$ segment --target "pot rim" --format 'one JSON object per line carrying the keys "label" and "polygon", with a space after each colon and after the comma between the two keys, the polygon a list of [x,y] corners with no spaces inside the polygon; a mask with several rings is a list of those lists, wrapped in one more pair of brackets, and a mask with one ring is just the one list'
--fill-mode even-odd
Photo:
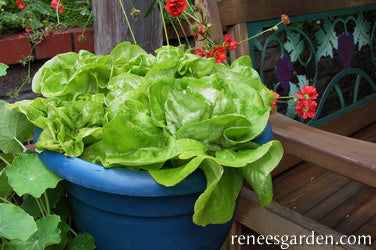
{"label": "pot rim", "polygon": [[[122,195],[152,197],[161,196],[184,195],[203,192],[206,188],[206,179],[204,173],[200,170],[196,170],[182,181],[174,186],[168,187],[162,185],[156,182],[150,174],[146,171],[134,170],[118,168],[106,168],[100,165],[75,157],[67,157],[63,154],[46,150],[40,153],[37,153],[41,161],[52,171],[56,174],[72,183],[91,189],[108,193]],[[271,127],[268,123],[264,131],[254,142],[262,144],[273,139]],[[34,142],[37,142],[39,136],[42,131],[39,127],[34,129]]]}

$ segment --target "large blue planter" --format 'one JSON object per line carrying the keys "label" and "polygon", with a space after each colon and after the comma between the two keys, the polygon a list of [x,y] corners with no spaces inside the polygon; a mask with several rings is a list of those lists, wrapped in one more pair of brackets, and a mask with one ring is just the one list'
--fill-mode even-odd
{"label": "large blue planter", "polygon": [[[66,188],[69,198],[74,221],[79,230],[83,232],[89,232],[95,239],[97,249],[129,249],[133,250],[146,249],[159,249],[163,250],[176,249],[220,249],[228,234],[233,221],[218,225],[210,225],[203,227],[195,225],[192,221],[194,203],[198,197],[206,189],[206,180],[204,175],[201,171],[197,171],[180,183],[173,187],[165,187],[155,182],[148,172],[113,168],[107,169],[102,166],[91,163],[78,158],[68,158],[61,154],[54,152],[46,151],[39,154],[40,159],[50,169],[58,175],[66,179]],[[273,139],[269,123],[264,132],[256,141],[261,144]],[[40,129],[35,131],[35,139],[39,138]]]}

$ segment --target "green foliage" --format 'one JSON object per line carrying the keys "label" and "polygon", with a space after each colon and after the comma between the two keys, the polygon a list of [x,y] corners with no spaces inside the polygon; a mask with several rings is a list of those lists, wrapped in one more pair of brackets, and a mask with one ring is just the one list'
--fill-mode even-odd
{"label": "green foliage", "polygon": [[12,204],[8,204],[0,203],[0,215],[1,213],[0,220],[0,237],[5,237],[9,239],[13,239],[26,240],[37,230],[37,226],[32,216],[31,216],[19,207]]}
{"label": "green foliage", "polygon": [[48,216],[41,218],[36,221],[37,231],[30,236],[30,237],[25,240],[10,240],[10,246],[17,250],[21,250],[25,249],[36,250],[44,249],[46,247],[50,245],[57,244],[61,241],[60,230],[58,227],[58,223],[60,222],[60,217],[56,215],[48,215]]}
{"label": "green foliage", "polygon": [[263,207],[270,203],[272,196],[271,172],[283,155],[281,144],[276,140],[260,146],[252,141],[264,131],[270,112],[270,105],[276,97],[262,83],[249,57],[241,57],[230,66],[215,63],[214,58],[202,58],[184,51],[184,47],[163,47],[156,52],[156,56],[148,54],[138,46],[126,42],[118,45],[109,56],[98,56],[86,51],[62,54],[51,59],[40,68],[33,79],[32,87],[35,92],[41,93],[46,97],[20,101],[10,105],[1,101],[0,132],[4,139],[0,149],[9,154],[2,154],[1,179],[8,184],[0,186],[0,193],[4,195],[2,201],[21,210],[35,227],[22,235],[3,233],[4,245],[18,249],[62,249],[95,249],[94,239],[86,234],[73,235],[69,226],[70,216],[58,177],[47,169],[35,153],[25,149],[22,144],[31,136],[30,123],[43,129],[35,146],[38,151],[49,150],[101,164],[106,167],[118,167],[148,171],[159,184],[172,187],[200,168],[207,178],[207,188],[195,202],[193,220],[198,225],[225,223],[232,218],[238,195],[245,179],[252,185]]}
{"label": "green foliage", "polygon": [[20,196],[25,194],[29,194],[36,198],[40,198],[41,195],[49,188],[55,188],[58,182],[62,179],[46,168],[39,158],[35,153],[25,153],[16,157],[12,163],[12,164],[7,170],[7,174],[9,182],[15,192]]}
{"label": "green foliage", "polygon": [[6,74],[6,71],[8,67],[9,66],[5,64],[0,62],[0,77],[3,76],[7,75]]}
{"label": "green foliage", "polygon": [[287,39],[288,41],[284,44],[284,48],[288,51],[291,59],[291,63],[292,62],[298,61],[297,60],[304,49],[304,40],[301,40],[301,35],[298,33],[292,32],[287,30],[286,32],[287,34]]}
{"label": "green foliage", "polygon": [[333,24],[329,19],[325,19],[323,27],[325,29],[322,29],[316,33],[315,34],[317,40],[319,44],[318,48],[317,49],[317,56],[316,60],[319,61],[321,57],[323,57],[328,56],[333,57],[333,49],[337,49],[338,45],[338,38],[333,28]]}
{"label": "green foliage", "polygon": [[1,116],[0,123],[0,150],[5,153],[18,153],[22,151],[22,147],[19,144],[19,142],[23,142],[32,136],[32,131],[34,126],[26,119],[26,117],[12,110],[7,109],[6,106],[9,104],[5,101],[0,99],[0,112]]}
{"label": "green foliage", "polygon": [[355,42],[358,43],[358,49],[360,50],[363,45],[371,44],[371,38],[370,34],[371,28],[371,22],[370,22],[366,19],[364,17],[362,13],[360,13],[357,18],[357,24],[355,28],[354,29],[354,34],[353,32]]}
{"label": "green foliage", "polygon": [[[42,29],[47,26],[55,27],[57,24],[57,19],[56,10],[51,7],[51,0],[24,0],[25,5],[26,7],[22,10],[18,8],[15,0],[4,0],[3,5],[0,9],[0,33],[9,33],[23,31],[29,27],[34,33]],[[59,13],[60,22],[64,24],[67,28],[74,27],[83,27],[92,24],[91,11],[91,1],[83,1],[65,0],[61,1],[64,7],[64,13]]]}
{"label": "green foliage", "polygon": [[[63,205],[66,198],[61,185],[56,186],[61,179],[49,170],[39,159],[36,153],[26,149],[21,144],[31,136],[34,125],[30,125],[25,116],[13,110],[5,108],[9,105],[5,101],[1,100],[0,125],[0,158],[3,162],[0,166],[0,236],[2,239],[2,247],[5,249],[44,249],[50,245],[54,249],[63,249],[67,245],[69,240],[74,238],[69,229],[68,225],[62,218],[70,222],[70,213],[65,211],[70,209]],[[88,235],[83,236],[88,243],[86,249],[94,249],[93,243],[94,239]],[[77,243],[71,243],[71,245],[82,245],[80,238]],[[69,230],[61,230],[63,224]]]}
{"label": "green foliage", "polygon": [[[274,149],[279,145],[276,141],[262,146],[250,142],[263,132],[269,118],[270,104],[274,99],[274,95],[262,84],[258,74],[251,68],[252,63],[249,57],[243,57],[234,62],[231,67],[215,63],[213,58],[204,58],[184,52],[184,47],[163,47],[156,51],[156,56],[148,55],[138,46],[126,42],[118,45],[109,56],[96,56],[86,51],[59,55],[48,61],[36,74],[33,80],[32,87],[35,92],[41,92],[47,99],[38,98],[33,101],[22,101],[8,106],[13,109],[25,114],[30,121],[43,130],[35,147],[38,151],[49,150],[60,152],[68,156],[78,157],[109,167],[123,167],[131,169],[141,169],[149,171],[157,182],[166,186],[174,186],[198,168],[204,170],[208,184],[207,189],[196,202],[195,209],[194,222],[202,226],[212,223],[223,223],[231,218],[243,178],[249,180],[254,187],[262,205],[268,204],[271,199],[271,184],[268,177],[282,155],[282,151]],[[29,190],[30,194],[37,196],[43,192],[33,193]],[[30,180],[30,174],[21,174]],[[270,150],[275,158],[271,159]]]}

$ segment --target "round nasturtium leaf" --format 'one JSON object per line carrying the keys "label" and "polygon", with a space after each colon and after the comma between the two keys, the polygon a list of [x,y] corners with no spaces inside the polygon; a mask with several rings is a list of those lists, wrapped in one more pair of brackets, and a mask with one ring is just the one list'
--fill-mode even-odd
{"label": "round nasturtium leaf", "polygon": [[26,116],[14,110],[8,109],[5,107],[9,104],[5,101],[0,99],[0,150],[6,153],[18,153],[22,152],[22,148],[16,140],[16,139],[22,143],[32,136],[34,126],[31,122],[27,120]]}
{"label": "round nasturtium leaf", "polygon": [[95,243],[95,239],[88,233],[80,233],[71,240],[68,245],[68,249],[78,249],[93,250],[96,248]]}
{"label": "round nasturtium leaf", "polygon": [[27,193],[31,195],[36,198],[38,198],[49,188],[55,188],[57,184],[62,178],[55,174],[44,165],[36,154],[37,153],[29,153],[25,154],[22,154],[15,158],[11,166],[7,169],[6,173],[8,177],[9,183],[15,192],[20,196]]}
{"label": "round nasturtium leaf", "polygon": [[4,237],[8,239],[16,239],[25,240],[29,238],[37,229],[37,227],[33,217],[28,214],[21,208],[12,204],[8,204],[0,203],[0,237]]}
{"label": "round nasturtium leaf", "polygon": [[36,221],[37,231],[31,235],[28,239],[23,241],[19,240],[10,240],[10,246],[16,250],[21,249],[36,250],[45,249],[46,246],[57,244],[61,241],[60,230],[58,227],[59,222],[61,221],[59,216],[55,215],[51,215],[41,218]]}

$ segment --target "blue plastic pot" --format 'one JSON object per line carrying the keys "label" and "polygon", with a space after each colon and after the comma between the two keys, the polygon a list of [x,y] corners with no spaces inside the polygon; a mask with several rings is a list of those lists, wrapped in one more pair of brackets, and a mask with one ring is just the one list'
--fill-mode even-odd
{"label": "blue plastic pot", "polygon": [[[227,223],[218,225],[210,225],[203,227],[195,225],[192,221],[193,210],[195,201],[206,188],[206,180],[204,174],[200,171],[196,171],[174,187],[165,187],[155,182],[148,172],[113,168],[107,169],[102,166],[91,163],[78,158],[67,158],[62,154],[46,151],[39,154],[40,159],[51,170],[66,180],[66,187],[75,224],[81,232],[89,232],[95,239],[97,249],[129,249],[133,250],[146,249],[159,249],[163,250],[172,249],[219,249],[222,245],[228,234],[232,224],[232,220]],[[261,144],[273,139],[269,123],[264,132],[256,141]],[[41,130],[36,128],[35,139],[39,137]]]}

